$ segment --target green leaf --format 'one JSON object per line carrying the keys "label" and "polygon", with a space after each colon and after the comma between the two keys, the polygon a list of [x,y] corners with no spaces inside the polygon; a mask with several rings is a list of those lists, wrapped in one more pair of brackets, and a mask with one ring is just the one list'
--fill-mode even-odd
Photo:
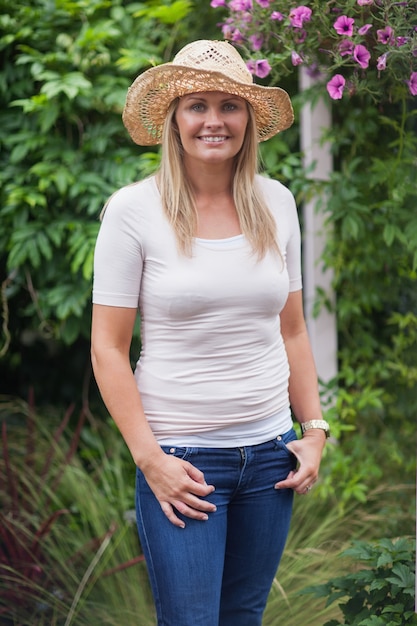
{"label": "green leaf", "polygon": [[165,24],[175,24],[183,19],[190,11],[193,5],[190,0],[176,0],[170,5],[159,5],[152,7],[142,9],[134,13],[135,17],[142,17],[146,15],[149,18],[153,18],[158,20]]}

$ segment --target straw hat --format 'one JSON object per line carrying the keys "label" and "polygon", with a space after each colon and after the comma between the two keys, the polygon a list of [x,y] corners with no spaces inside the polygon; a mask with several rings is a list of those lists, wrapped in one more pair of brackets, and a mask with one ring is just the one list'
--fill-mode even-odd
{"label": "straw hat", "polygon": [[134,142],[140,145],[153,145],[161,143],[163,125],[169,105],[175,98],[191,93],[218,91],[242,97],[252,105],[256,117],[259,141],[263,141],[288,128],[293,123],[293,112],[289,96],[284,90],[276,87],[266,87],[254,84],[252,76],[238,52],[230,43],[223,41],[198,40],[185,46],[174,58],[172,62],[153,67],[138,76],[129,89],[123,114],[123,121]]}

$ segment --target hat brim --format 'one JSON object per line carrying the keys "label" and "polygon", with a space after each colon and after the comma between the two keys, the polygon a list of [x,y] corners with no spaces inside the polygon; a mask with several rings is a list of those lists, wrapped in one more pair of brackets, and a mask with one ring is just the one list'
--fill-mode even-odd
{"label": "hat brim", "polygon": [[170,103],[176,98],[191,93],[218,91],[240,96],[252,105],[256,118],[259,142],[266,140],[291,126],[294,116],[290,98],[286,91],[280,88],[263,86],[252,83],[245,83],[234,81],[221,72],[200,70],[195,68],[166,63],[149,69],[139,76],[129,88],[123,113],[123,121],[133,141],[140,145],[155,145],[161,143],[163,126]]}

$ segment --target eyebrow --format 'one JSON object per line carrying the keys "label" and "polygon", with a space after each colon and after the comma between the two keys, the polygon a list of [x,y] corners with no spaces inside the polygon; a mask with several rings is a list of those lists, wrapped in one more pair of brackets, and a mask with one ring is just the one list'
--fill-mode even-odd
{"label": "eyebrow", "polygon": [[[207,97],[202,95],[196,94],[186,94],[183,96],[181,96],[185,99],[192,99],[202,101],[206,101]],[[219,100],[222,102],[233,100],[240,100],[238,101],[245,100],[239,96],[231,94],[224,94],[226,95]]]}

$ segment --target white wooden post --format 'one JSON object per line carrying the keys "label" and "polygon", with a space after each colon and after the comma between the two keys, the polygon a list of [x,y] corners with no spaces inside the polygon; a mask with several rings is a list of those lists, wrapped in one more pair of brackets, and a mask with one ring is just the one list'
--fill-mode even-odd
{"label": "white wooden post", "polygon": [[[304,303],[306,320],[318,374],[320,380],[325,383],[334,378],[337,373],[337,330],[335,314],[323,308],[317,317],[312,316],[317,287],[323,289],[330,301],[334,303],[334,295],[331,285],[333,271],[323,268],[321,257],[326,238],[326,228],[324,224],[324,215],[316,206],[319,198],[313,198],[303,206],[303,217],[304,221],[303,234],[303,251]],[[301,136],[301,146],[304,156],[304,165],[309,168],[315,165],[310,175],[313,179],[327,180],[332,170],[332,159],[329,146],[322,143],[323,129],[328,128],[331,123],[330,104],[320,99],[313,108],[310,104],[304,105],[301,112],[300,126]],[[300,67],[300,90],[308,89],[312,84],[314,79],[308,76],[304,69]]]}

